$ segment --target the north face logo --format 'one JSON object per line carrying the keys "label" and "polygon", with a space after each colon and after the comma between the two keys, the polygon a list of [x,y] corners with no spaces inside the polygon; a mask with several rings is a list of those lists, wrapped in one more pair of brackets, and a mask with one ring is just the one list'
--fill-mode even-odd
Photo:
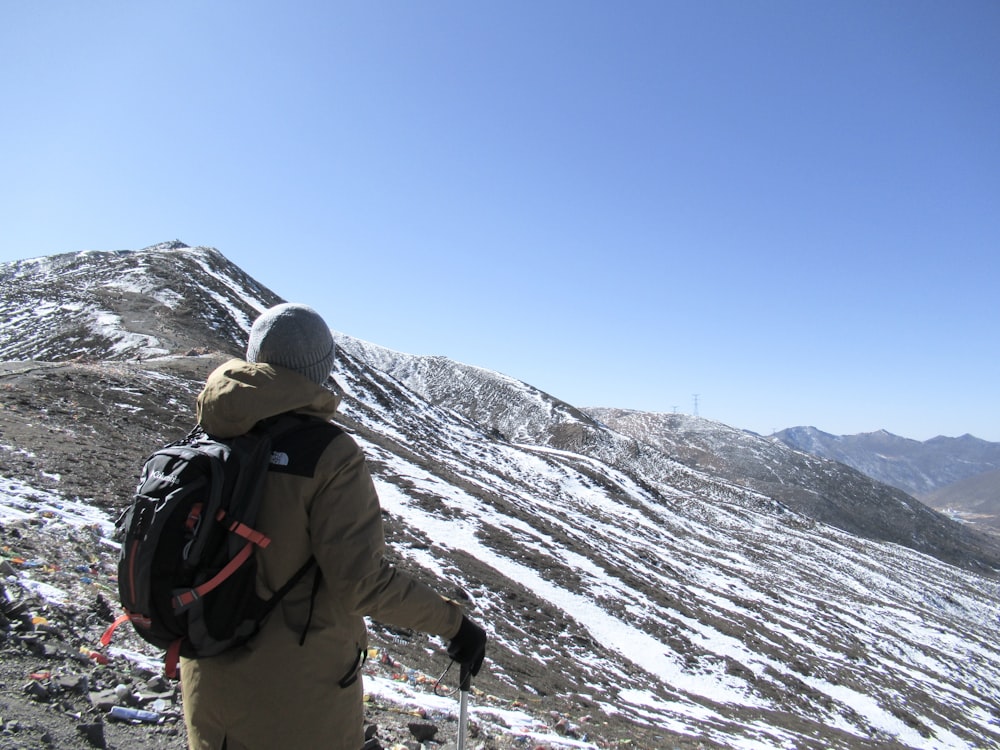
{"label": "the north face logo", "polygon": [[287,453],[279,451],[272,451],[270,461],[271,465],[284,466],[289,466],[289,457]]}

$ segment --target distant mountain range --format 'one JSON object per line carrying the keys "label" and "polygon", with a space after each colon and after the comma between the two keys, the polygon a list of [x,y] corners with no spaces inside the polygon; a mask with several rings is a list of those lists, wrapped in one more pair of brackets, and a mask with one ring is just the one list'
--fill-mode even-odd
{"label": "distant mountain range", "polygon": [[893,435],[885,431],[843,436],[835,436],[810,427],[794,427],[776,433],[775,437],[793,448],[845,464],[881,482],[905,491],[938,509],[947,509],[968,520],[1000,527],[1000,443],[990,442],[968,435],[956,438],[938,437],[922,442]]}
{"label": "distant mountain range", "polygon": [[[408,355],[335,331],[338,344],[335,378],[345,397],[338,422],[353,433],[367,455],[382,505],[393,560],[462,600],[491,636],[488,661],[476,684],[482,702],[529,708],[543,724],[568,715],[579,719],[568,741],[581,748],[795,748],[799,750],[1000,747],[1000,541],[849,465],[706,419],[608,408],[584,410],[512,377],[439,357]],[[213,249],[170,242],[133,252],[73,253],[0,265],[0,475],[14,484],[88,505],[113,519],[133,490],[134,472],[152,445],[181,436],[191,426],[194,399],[207,373],[226,358],[241,355],[252,319],[280,298]],[[374,642],[427,674],[441,668],[441,654],[423,638],[372,622]],[[66,550],[104,566],[117,552],[95,527],[91,543]],[[4,543],[52,550],[41,523],[25,522]],[[4,707],[31,699],[11,681],[0,692]],[[156,736],[159,747],[183,748],[183,734]],[[97,638],[106,623],[89,621],[81,636]],[[500,711],[483,736],[503,731]],[[73,599],[58,606],[86,608],[86,601]],[[42,566],[23,575],[45,576]]]}

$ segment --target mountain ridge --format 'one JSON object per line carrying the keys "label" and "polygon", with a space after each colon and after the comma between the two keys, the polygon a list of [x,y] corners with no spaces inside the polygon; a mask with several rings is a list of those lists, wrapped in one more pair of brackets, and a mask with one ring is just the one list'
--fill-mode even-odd
{"label": "mountain ridge", "polygon": [[847,464],[879,480],[920,497],[947,485],[985,472],[1000,469],[1000,443],[989,442],[968,434],[957,437],[937,436],[926,441],[920,441],[895,435],[884,430],[853,435],[833,435],[811,427],[794,427],[779,431],[773,436],[792,447]]}

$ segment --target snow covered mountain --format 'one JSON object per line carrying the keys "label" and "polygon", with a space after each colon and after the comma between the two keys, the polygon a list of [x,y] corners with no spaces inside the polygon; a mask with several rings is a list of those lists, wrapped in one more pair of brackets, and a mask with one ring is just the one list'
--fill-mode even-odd
{"label": "snow covered mountain", "polygon": [[[456,592],[492,636],[487,665],[476,685],[497,700],[575,719],[579,725],[563,737],[567,746],[663,748],[1000,748],[1000,604],[996,549],[903,495],[843,474],[843,467],[705,420],[672,426],[661,416],[577,408],[512,378],[438,358],[398,354],[340,333],[335,376],[346,395],[341,418],[367,452],[382,500],[390,545],[400,563]],[[185,431],[200,382],[220,359],[240,353],[252,318],[279,298],[210,248],[189,248],[175,241],[136,252],[70,254],[0,266],[3,313],[0,346],[0,476],[114,515],[130,492],[134,468],[152,445]],[[415,664],[433,661],[424,639],[373,626]],[[91,453],[106,460],[80,460],[83,440]],[[852,513],[869,517],[849,530]]]}
{"label": "snow covered mountain", "polygon": [[491,431],[494,436],[591,456],[609,465],[658,482],[699,492],[711,484],[713,491],[741,497],[744,503],[761,502],[756,493],[813,519],[863,537],[897,543],[960,565],[989,569],[1000,568],[1000,549],[997,542],[955,521],[947,519],[898,489],[881,483],[848,466],[791,449],[782,442],[690,415],[650,413],[608,408],[578,409],[512,378],[440,357],[403,354],[340,334],[338,345],[398,380],[433,403],[450,408]]}

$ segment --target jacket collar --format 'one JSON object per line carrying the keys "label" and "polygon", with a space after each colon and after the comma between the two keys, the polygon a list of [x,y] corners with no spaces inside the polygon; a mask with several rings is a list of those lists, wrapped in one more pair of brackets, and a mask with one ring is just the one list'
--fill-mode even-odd
{"label": "jacket collar", "polygon": [[260,420],[290,411],[331,419],[340,403],[341,396],[289,369],[261,363],[249,363],[241,359],[233,359],[220,366],[210,374],[203,389],[197,399],[197,421],[207,433],[219,437],[233,437],[247,432]]}

